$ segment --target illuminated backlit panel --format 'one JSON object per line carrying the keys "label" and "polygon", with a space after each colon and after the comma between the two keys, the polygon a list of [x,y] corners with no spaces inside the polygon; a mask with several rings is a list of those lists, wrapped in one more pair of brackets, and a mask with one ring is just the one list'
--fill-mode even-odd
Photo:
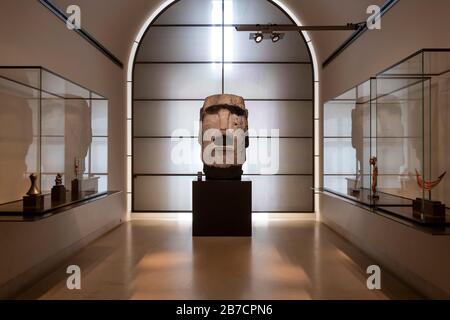
{"label": "illuminated backlit panel", "polygon": [[[211,94],[230,93],[241,95],[245,98],[249,111],[250,147],[247,151],[249,161],[244,167],[244,177],[253,180],[255,211],[276,211],[307,212],[314,211],[314,172],[318,170],[319,144],[314,137],[319,133],[320,117],[317,100],[319,87],[316,60],[309,54],[313,47],[306,33],[289,32],[281,42],[264,41],[258,45],[248,38],[250,34],[237,32],[231,24],[264,24],[268,23],[300,25],[299,21],[279,1],[245,0],[182,0],[174,2],[168,1],[153,14],[138,35],[132,50],[127,79],[134,89],[128,90],[129,98],[130,131],[129,166],[130,185],[128,189],[136,211],[191,211],[191,182],[202,169],[200,158],[200,147],[197,141],[199,113],[204,98]],[[278,139],[278,155],[268,162],[277,162],[272,171],[265,171],[265,165],[249,159],[261,156],[272,141],[266,138]],[[174,161],[174,149],[181,143],[188,145],[188,151]],[[271,185],[281,191],[283,195],[274,189],[274,196],[283,200],[264,199],[263,191],[271,189]],[[170,137],[181,137],[176,141]]]}

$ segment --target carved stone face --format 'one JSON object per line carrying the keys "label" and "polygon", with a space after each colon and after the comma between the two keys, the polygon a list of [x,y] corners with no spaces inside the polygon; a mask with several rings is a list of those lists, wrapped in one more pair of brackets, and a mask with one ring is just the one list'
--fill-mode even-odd
{"label": "carved stone face", "polygon": [[202,146],[202,160],[204,164],[205,174],[211,178],[215,175],[212,171],[217,172],[219,177],[232,179],[242,175],[242,166],[245,161],[245,150],[248,146],[248,112],[245,106],[243,98],[233,95],[215,95],[207,98],[201,111],[200,119],[201,123],[200,130],[199,141]]}

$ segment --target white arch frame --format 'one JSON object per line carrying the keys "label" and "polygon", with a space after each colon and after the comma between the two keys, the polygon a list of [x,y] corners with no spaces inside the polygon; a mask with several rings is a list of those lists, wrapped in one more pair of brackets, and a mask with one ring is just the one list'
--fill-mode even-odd
{"label": "white arch frame", "polygon": [[[127,183],[126,188],[127,214],[132,213],[131,208],[131,196],[130,198],[132,180],[131,179],[131,161],[132,157],[131,153],[132,135],[131,129],[132,113],[132,87],[134,64],[135,59],[139,45],[146,31],[153,22],[158,16],[164,10],[177,0],[165,0],[146,20],[144,24],[142,25],[133,42],[129,56],[127,65],[126,80],[127,130]],[[313,65],[314,75],[314,188],[318,189],[320,186],[321,169],[320,168],[321,163],[320,142],[320,123],[319,92],[320,88],[319,81],[319,67],[315,49],[311,39],[307,31],[301,31],[310,51]],[[278,6],[299,26],[303,25],[298,17],[280,0],[269,0]],[[315,205],[315,212],[318,213],[319,205],[318,196],[316,193],[314,197]]]}

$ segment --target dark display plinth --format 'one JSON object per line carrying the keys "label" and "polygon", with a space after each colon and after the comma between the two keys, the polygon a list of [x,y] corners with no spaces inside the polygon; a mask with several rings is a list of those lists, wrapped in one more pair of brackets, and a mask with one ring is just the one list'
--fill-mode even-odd
{"label": "dark display plinth", "polygon": [[78,179],[73,179],[71,182],[71,192],[72,198],[78,198],[81,194],[81,181]]}
{"label": "dark display plinth", "polygon": [[415,218],[425,221],[433,223],[445,223],[446,217],[446,208],[444,204],[438,201],[434,201],[417,198],[416,200],[413,200],[413,214]]}
{"label": "dark display plinth", "polygon": [[66,200],[66,188],[62,185],[55,185],[51,190],[51,201],[54,202],[65,202]]}
{"label": "dark display plinth", "polygon": [[42,210],[44,207],[44,195],[28,195],[23,197],[23,210],[26,211],[30,211],[32,212]]}
{"label": "dark display plinth", "polygon": [[231,181],[222,180],[218,181],[193,181],[193,237],[210,236],[235,236],[250,237],[252,234],[252,199],[251,195],[252,189],[252,181]]}

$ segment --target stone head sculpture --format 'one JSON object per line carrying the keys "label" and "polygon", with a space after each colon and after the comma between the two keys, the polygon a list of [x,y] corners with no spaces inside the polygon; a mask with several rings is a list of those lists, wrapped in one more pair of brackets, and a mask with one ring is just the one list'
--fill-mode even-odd
{"label": "stone head sculpture", "polygon": [[243,98],[235,95],[225,94],[220,94],[211,96],[205,99],[203,107],[200,112],[200,128],[199,141],[202,147],[202,161],[204,165],[204,172],[208,180],[240,180],[242,175],[242,166],[245,162],[246,158],[246,149],[249,145],[248,130],[248,111]]}

